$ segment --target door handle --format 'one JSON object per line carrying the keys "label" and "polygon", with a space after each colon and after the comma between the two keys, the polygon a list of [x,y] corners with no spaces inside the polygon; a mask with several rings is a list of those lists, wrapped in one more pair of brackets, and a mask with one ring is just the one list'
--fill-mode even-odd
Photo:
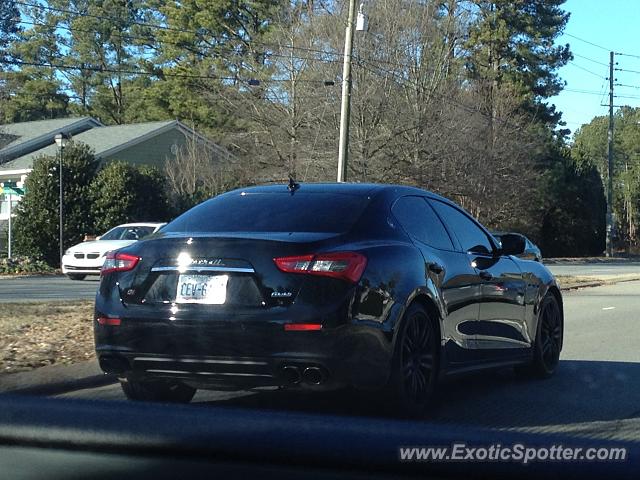
{"label": "door handle", "polygon": [[432,263],[428,264],[428,269],[432,272],[436,274],[441,274],[443,271],[444,270],[442,266],[436,263]]}
{"label": "door handle", "polygon": [[479,275],[481,279],[485,280],[489,280],[493,279],[493,275],[489,272],[484,270],[482,271],[480,271]]}

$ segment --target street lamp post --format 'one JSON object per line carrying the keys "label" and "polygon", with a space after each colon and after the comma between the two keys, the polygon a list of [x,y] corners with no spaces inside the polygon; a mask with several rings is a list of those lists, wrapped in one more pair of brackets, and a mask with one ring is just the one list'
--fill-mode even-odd
{"label": "street lamp post", "polygon": [[59,148],[59,164],[58,168],[59,174],[59,252],[60,268],[62,268],[62,260],[64,252],[63,239],[63,177],[62,173],[64,149],[67,145],[68,137],[62,133],[57,133],[54,138],[56,144]]}

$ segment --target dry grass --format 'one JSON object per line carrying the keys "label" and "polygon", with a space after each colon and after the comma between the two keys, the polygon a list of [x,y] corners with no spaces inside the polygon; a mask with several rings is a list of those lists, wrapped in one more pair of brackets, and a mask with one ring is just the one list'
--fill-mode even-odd
{"label": "dry grass", "polygon": [[561,287],[595,283],[601,281],[601,279],[593,277],[578,276],[564,275],[556,275],[555,277],[558,283]]}
{"label": "dry grass", "polygon": [[94,357],[93,329],[92,323],[93,302],[89,301],[69,302],[29,303],[0,304],[0,374],[19,372],[54,364],[71,364]]}
{"label": "dry grass", "polygon": [[619,282],[634,281],[640,280],[640,274],[632,273],[633,274],[611,275],[599,275],[595,277],[581,276],[559,275],[555,276],[556,279],[561,288],[579,288],[583,286],[592,286],[597,284],[604,285],[614,284]]}

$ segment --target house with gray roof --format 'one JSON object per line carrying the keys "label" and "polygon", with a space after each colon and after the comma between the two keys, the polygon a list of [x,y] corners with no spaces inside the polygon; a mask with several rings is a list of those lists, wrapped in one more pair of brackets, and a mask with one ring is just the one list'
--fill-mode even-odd
{"label": "house with gray roof", "polygon": [[[203,146],[223,163],[233,160],[233,155],[207,138],[177,120],[171,120],[112,126],[106,126],[92,117],[71,118],[20,123],[0,126],[0,185],[16,187],[18,192],[23,188],[25,179],[32,170],[34,162],[38,157],[57,155],[59,151],[54,139],[56,134],[63,133],[70,137],[72,141],[86,144],[92,149],[97,159],[103,164],[117,159],[137,165],[146,164],[162,169],[166,162],[174,158],[178,150],[192,140]],[[9,206],[6,194],[0,205],[0,221],[8,219]],[[20,195],[13,195],[14,202]]]}
{"label": "house with gray roof", "polygon": [[26,153],[33,152],[52,144],[54,136],[59,133],[69,136],[73,136],[96,127],[105,127],[102,123],[91,117],[72,117],[70,118],[24,122],[4,125],[0,125],[0,166],[5,163]]}

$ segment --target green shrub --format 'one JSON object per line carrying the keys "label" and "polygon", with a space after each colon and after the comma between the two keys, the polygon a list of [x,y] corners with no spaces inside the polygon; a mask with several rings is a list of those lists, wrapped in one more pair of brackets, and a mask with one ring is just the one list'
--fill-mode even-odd
{"label": "green shrub", "polygon": [[37,273],[50,273],[54,271],[54,269],[41,260],[36,260],[26,257],[13,257],[12,259],[4,258],[0,258],[0,274],[14,274]]}
{"label": "green shrub", "polygon": [[[35,160],[33,169],[27,178],[25,186],[26,193],[18,205],[14,227],[15,245],[15,252],[20,255],[44,261],[50,265],[59,265],[59,170],[59,159],[55,156],[44,156]],[[95,176],[98,165],[91,150],[86,145],[70,143],[64,150],[63,167],[63,249],[67,248],[82,241],[85,234],[92,232],[94,223],[89,192],[89,185]]]}
{"label": "green shrub", "polygon": [[132,222],[153,221],[164,221],[170,217],[169,206],[165,192],[166,190],[165,179],[157,170],[147,166],[135,166],[124,162],[116,161],[108,164],[97,174],[90,187],[90,196],[92,203],[92,210],[95,220],[94,227],[95,233],[102,233],[119,224]]}

